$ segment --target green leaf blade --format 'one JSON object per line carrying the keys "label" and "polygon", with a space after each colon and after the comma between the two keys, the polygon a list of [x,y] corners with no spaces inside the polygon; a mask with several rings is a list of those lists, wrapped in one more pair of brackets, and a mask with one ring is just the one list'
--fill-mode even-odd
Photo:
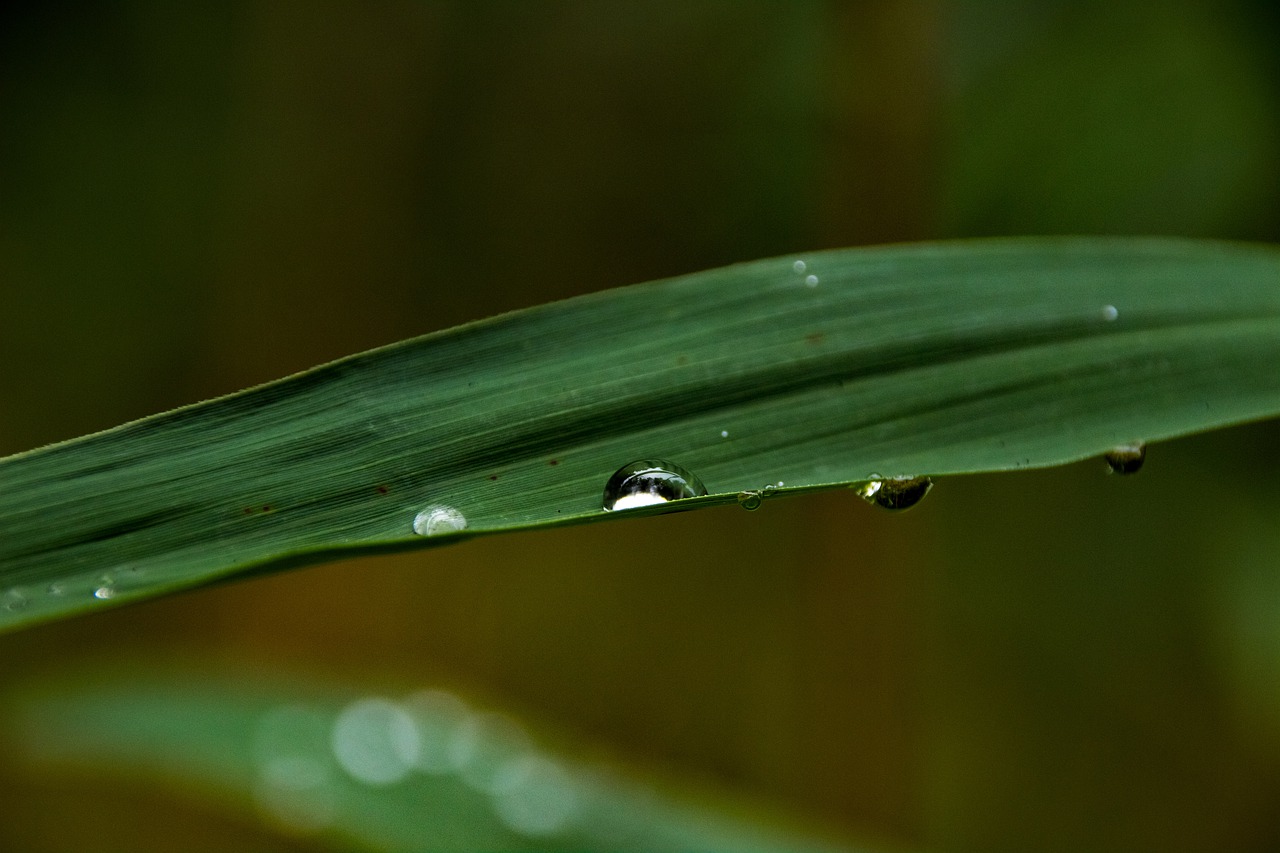
{"label": "green leaf blade", "polygon": [[[701,476],[712,495],[682,505],[725,503],[739,492],[782,482],[784,491],[829,487],[879,475],[948,474],[1056,465],[1101,453],[1118,443],[1165,438],[1280,414],[1280,253],[1273,248],[1167,239],[1048,238],[842,250],[754,262],[534,308],[364,353],[264,386],[0,461],[0,582],[6,590],[0,625],[12,627],[92,607],[145,596],[233,575],[341,555],[418,547],[484,533],[609,518],[601,509],[602,486],[616,468],[639,458],[668,458]],[[466,532],[424,539],[411,531],[415,513],[430,505],[454,506],[468,518]]]}

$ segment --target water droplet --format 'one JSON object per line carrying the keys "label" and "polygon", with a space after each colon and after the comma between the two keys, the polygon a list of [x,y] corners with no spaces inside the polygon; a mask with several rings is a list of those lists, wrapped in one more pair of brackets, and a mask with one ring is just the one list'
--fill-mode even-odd
{"label": "water droplet", "polygon": [[574,823],[578,813],[580,796],[571,774],[559,763],[541,754],[531,753],[516,758],[501,766],[494,775],[492,796],[494,810],[501,821],[513,830],[528,836],[546,836],[564,832]]}
{"label": "water droplet", "polygon": [[512,719],[498,713],[484,711],[472,715],[463,720],[453,734],[448,746],[448,760],[452,769],[464,783],[475,790],[490,793],[494,790],[495,777],[504,765],[516,758],[534,752],[532,741],[522,727]]}
{"label": "water droplet", "polygon": [[116,594],[116,590],[113,586],[105,585],[95,589],[94,593],[94,597],[101,600],[105,600],[113,598]]}
{"label": "water droplet", "polygon": [[806,265],[805,261],[801,260],[796,260],[793,264],[793,270],[798,274],[803,274],[806,269]]}
{"label": "water droplet", "polygon": [[452,744],[461,726],[471,715],[471,711],[460,698],[442,690],[429,689],[420,691],[408,697],[402,705],[413,721],[418,736],[419,748],[415,764],[416,769],[428,774],[437,775],[451,772],[454,768],[450,755]]}
{"label": "water droplet", "polygon": [[65,595],[65,585],[60,582],[53,582],[47,588],[48,595],[55,597]]}
{"label": "water droplet", "polygon": [[899,511],[908,509],[917,504],[928,493],[932,486],[932,479],[926,476],[915,477],[879,478],[870,480],[854,487],[859,495],[873,505],[889,510]]}
{"label": "water droplet", "polygon": [[462,530],[469,526],[465,517],[459,510],[452,507],[443,505],[432,505],[418,513],[413,520],[413,531],[420,535],[428,537]]}
{"label": "water droplet", "polygon": [[603,510],[616,511],[706,495],[708,491],[699,478],[677,465],[660,459],[636,460],[622,467],[611,476],[606,485],[603,496]]}
{"label": "water droplet", "polygon": [[253,790],[259,808],[269,819],[295,833],[319,832],[331,823],[336,812],[338,790],[334,764],[329,755],[333,715],[325,709],[303,705],[286,705],[269,710],[258,722],[253,733],[252,754],[259,774]]}
{"label": "water droplet", "polygon": [[1104,305],[1101,310],[1102,319],[1109,322],[1114,321],[1118,318],[1118,309],[1112,305]]}
{"label": "water droplet", "polygon": [[720,434],[721,438],[728,438],[730,433],[726,430],[722,430]]}
{"label": "water droplet", "polygon": [[1104,457],[1109,467],[1111,473],[1125,475],[1137,473],[1143,466],[1145,459],[1145,447],[1143,443],[1137,442],[1119,446],[1106,453]]}
{"label": "water droplet", "polygon": [[811,288],[818,286],[819,282],[819,278],[815,275],[810,275],[806,276],[805,283],[806,285]]}
{"label": "water droplet", "polygon": [[331,729],[331,747],[338,764],[355,780],[373,786],[384,786],[399,782],[407,776],[418,759],[421,743],[413,718],[397,704],[385,698],[367,697],[351,703],[340,712]]}
{"label": "water droplet", "polygon": [[762,505],[763,501],[763,497],[759,491],[744,491],[737,494],[737,499],[738,503],[741,508],[748,511],[754,511],[759,509]]}
{"label": "water droplet", "polygon": [[16,612],[24,609],[27,605],[27,598],[18,589],[10,589],[3,595],[3,606],[5,610],[12,612]]}

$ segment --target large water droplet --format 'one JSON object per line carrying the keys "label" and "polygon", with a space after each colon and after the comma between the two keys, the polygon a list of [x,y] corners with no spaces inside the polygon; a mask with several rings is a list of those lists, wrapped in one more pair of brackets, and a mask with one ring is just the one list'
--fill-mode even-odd
{"label": "large water droplet", "polygon": [[698,477],[677,465],[660,459],[637,460],[622,467],[611,476],[606,485],[603,496],[603,510],[616,511],[706,495],[707,489]]}
{"label": "large water droplet", "polygon": [[744,491],[737,494],[737,500],[740,507],[745,510],[752,511],[758,510],[762,505],[763,501],[763,497],[760,491]]}
{"label": "large water droplet", "polygon": [[898,511],[909,509],[923,499],[932,487],[932,479],[926,476],[873,479],[854,487],[859,495],[873,505],[889,510]]}
{"label": "large water droplet", "polygon": [[1112,473],[1124,475],[1137,473],[1143,466],[1145,459],[1145,445],[1138,442],[1119,446],[1106,453],[1104,457]]}
{"label": "large water droplet", "polygon": [[101,600],[107,600],[115,597],[116,591],[114,587],[109,585],[104,585],[95,589],[94,593],[94,597]]}
{"label": "large water droplet", "polygon": [[443,505],[432,505],[418,513],[414,518],[412,527],[415,533],[427,537],[464,530],[468,525],[465,515],[455,508]]}

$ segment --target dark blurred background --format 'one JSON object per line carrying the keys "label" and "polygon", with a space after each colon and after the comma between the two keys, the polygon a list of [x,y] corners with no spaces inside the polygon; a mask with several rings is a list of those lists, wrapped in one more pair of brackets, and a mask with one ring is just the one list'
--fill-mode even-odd
{"label": "dark blurred background", "polygon": [[[0,6],[0,453],[9,454],[278,377],[350,353],[526,305],[753,258],[835,246],[1004,234],[1137,232],[1280,242],[1280,10],[1263,0],[1143,2],[392,2],[11,3]],[[750,514],[728,509],[484,540],[441,550],[318,567],[167,598],[0,637],[5,693],[66,666],[273,668],[384,686],[441,685],[545,723],[611,756],[759,799],[841,835],[910,850],[1280,850],[1280,501],[1275,422],[1155,446],[1138,478],[1106,478],[1102,464],[946,481],[904,518],[874,512],[848,493],[789,499]],[[190,806],[193,794],[102,775],[52,779],[0,754],[0,845],[15,849],[117,849],[135,843],[182,850],[184,837],[240,839],[277,831]],[[58,824],[72,797],[116,816],[91,842]]]}

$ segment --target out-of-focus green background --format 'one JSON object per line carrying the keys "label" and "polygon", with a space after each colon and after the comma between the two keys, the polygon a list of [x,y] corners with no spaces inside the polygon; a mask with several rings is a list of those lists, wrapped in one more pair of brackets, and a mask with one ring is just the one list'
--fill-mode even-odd
{"label": "out-of-focus green background", "polygon": [[[1143,232],[1280,242],[1280,11],[1270,2],[732,2],[152,3],[25,2],[0,6],[0,454],[20,451],[284,375],[345,354],[526,305],[747,259],[833,246],[999,234]],[[896,518],[840,493],[774,502],[755,514],[729,509],[482,540],[443,550],[336,564],[218,587],[0,637],[0,700],[21,702],[26,686],[69,667],[287,672],[385,690],[442,687],[480,698],[611,758],[773,804],[837,835],[909,850],[1280,850],[1280,430],[1272,422],[1153,447],[1140,477],[1106,478],[1101,464],[942,481],[922,507]],[[95,770],[51,774],[0,748],[0,848],[38,850],[265,843],[281,830],[251,814],[227,817],[190,792]]]}

